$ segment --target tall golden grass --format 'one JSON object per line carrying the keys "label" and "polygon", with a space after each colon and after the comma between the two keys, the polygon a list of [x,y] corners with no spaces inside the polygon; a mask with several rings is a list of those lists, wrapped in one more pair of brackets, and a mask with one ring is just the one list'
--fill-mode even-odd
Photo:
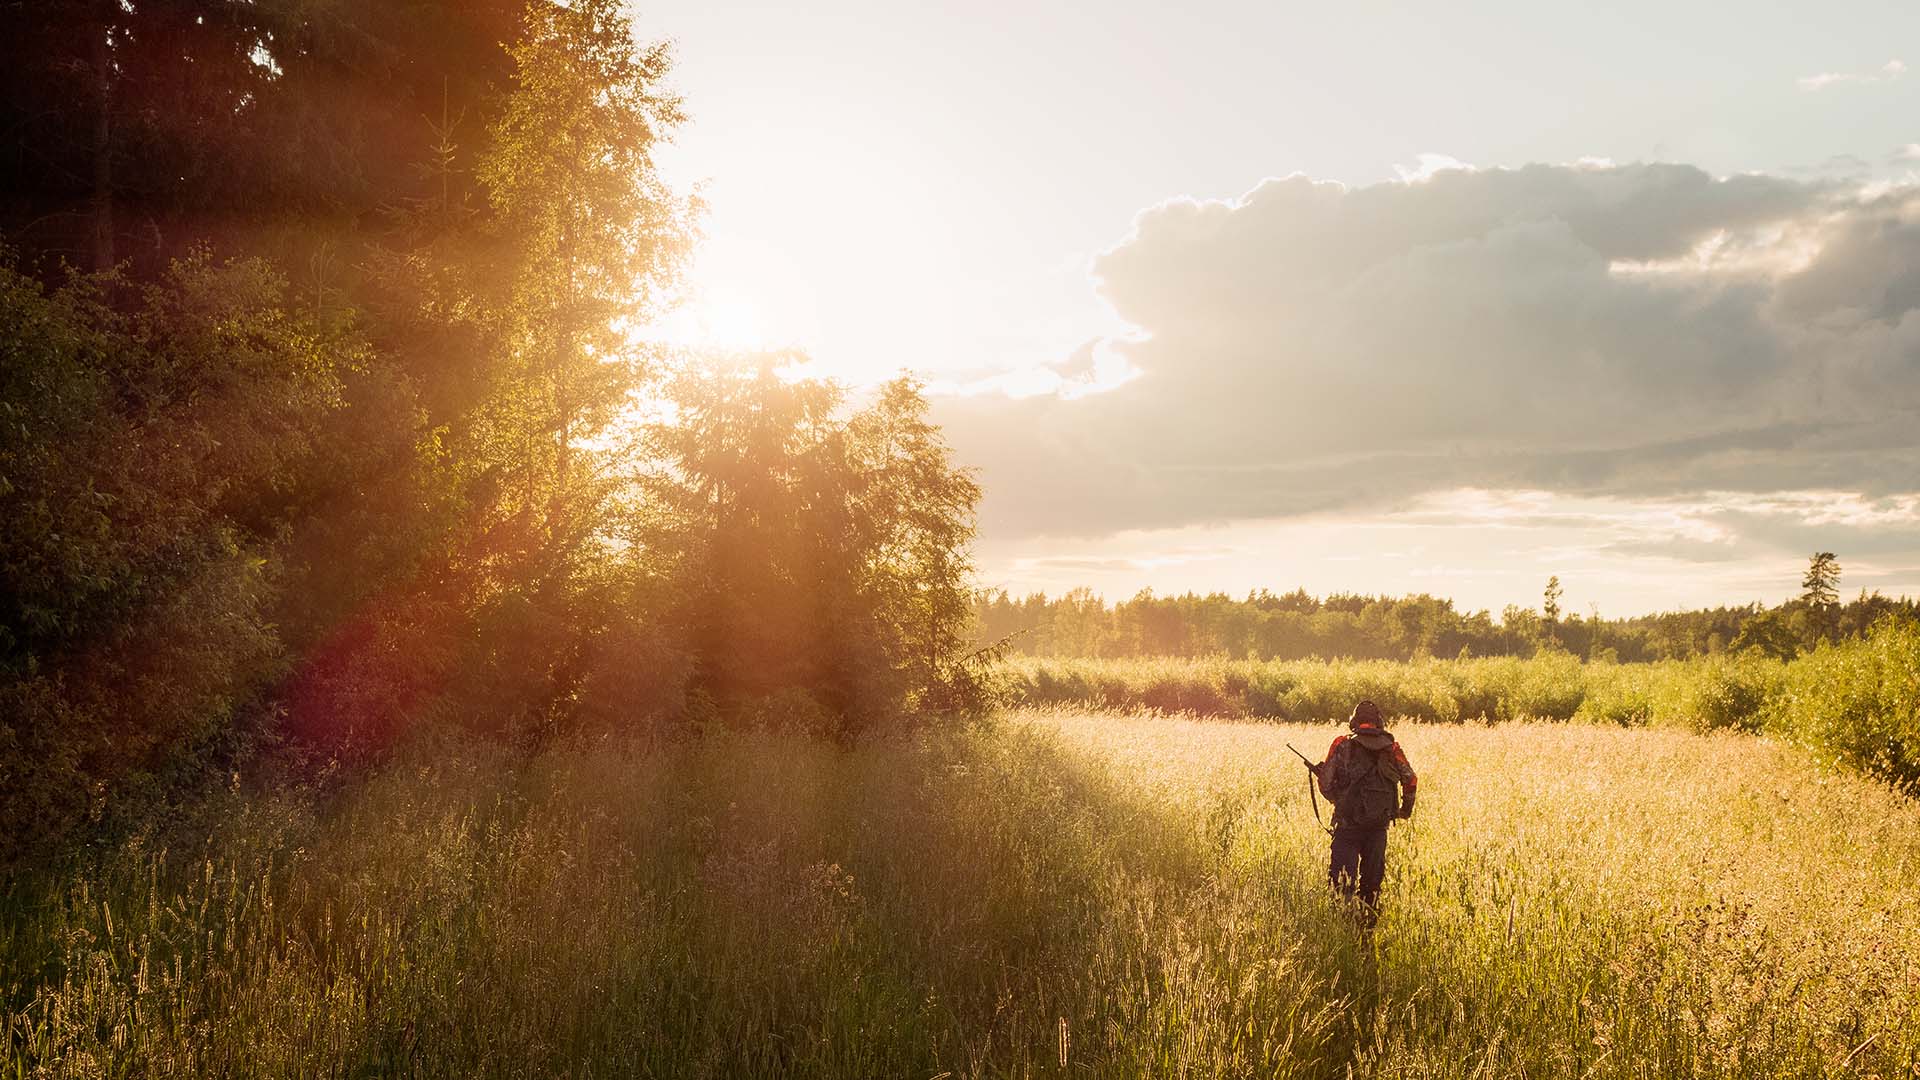
{"label": "tall golden grass", "polygon": [[1333,729],[1025,712],[986,729],[841,750],[774,735],[726,735],[679,747],[608,741],[553,748],[528,762],[470,743],[422,746],[372,780],[335,795],[230,795],[210,829],[129,841],[72,869],[14,880],[0,909],[0,1076],[636,1075],[657,1076],[1906,1077],[1920,1066],[1920,809],[1881,783],[1822,770],[1791,749],[1745,735],[1535,724],[1406,726],[1401,734],[1424,780],[1419,815],[1395,833],[1381,930],[1363,939],[1330,901],[1299,767],[1282,743],[1320,750]]}

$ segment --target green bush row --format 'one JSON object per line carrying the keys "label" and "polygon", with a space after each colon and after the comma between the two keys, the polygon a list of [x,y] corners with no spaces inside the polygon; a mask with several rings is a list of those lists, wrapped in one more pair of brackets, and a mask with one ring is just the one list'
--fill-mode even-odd
{"label": "green bush row", "polygon": [[1823,647],[1790,663],[1748,654],[1640,664],[1584,663],[1569,654],[1403,662],[1370,660],[1304,661],[1155,658],[1111,660],[1014,657],[1001,668],[1007,695],[1012,704],[1162,712],[1314,723],[1344,718],[1357,700],[1371,699],[1392,717],[1430,722],[1501,721],[1526,718],[1764,733],[1802,743],[1828,759],[1876,774],[1911,790],[1920,788],[1920,624],[1888,619],[1861,637]]}
{"label": "green bush row", "polygon": [[[1255,661],[1220,659],[1067,660],[1023,658],[1008,661],[1003,669],[1012,701],[1026,706],[1067,705],[1122,710],[1144,709],[1214,716],[1312,722],[1344,716],[1358,699],[1372,699],[1390,715],[1424,721],[1510,720],[1525,717],[1566,720],[1575,718],[1589,701],[1593,684],[1621,672],[1677,668],[1683,665],[1586,665],[1562,652],[1525,659],[1508,657],[1462,660]],[[1646,717],[1633,714],[1637,695],[1623,692],[1614,708],[1622,722],[1644,722]]]}

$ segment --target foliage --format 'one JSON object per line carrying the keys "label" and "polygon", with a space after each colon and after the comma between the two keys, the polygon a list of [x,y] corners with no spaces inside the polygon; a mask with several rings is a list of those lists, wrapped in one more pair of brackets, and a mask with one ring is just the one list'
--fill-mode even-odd
{"label": "foliage", "polygon": [[[1645,724],[1652,711],[1619,702],[1623,686],[1658,665],[1583,664],[1569,654],[1554,652],[1531,658],[1504,657],[1412,661],[1254,661],[1166,658],[1100,661],[1011,657],[1002,665],[1012,701],[1025,705],[1156,711],[1305,723],[1344,718],[1357,700],[1372,699],[1390,716],[1432,722],[1598,719]],[[1610,694],[1609,703],[1589,702],[1602,694]]]}
{"label": "foliage", "polygon": [[1805,611],[1792,611],[1782,608],[1757,613],[1743,623],[1730,646],[1735,653],[1749,653],[1781,660],[1791,659],[1799,653],[1802,636],[1799,625],[1804,623]]}
{"label": "foliage", "polygon": [[612,488],[604,453],[593,452],[608,429],[627,413],[646,376],[645,359],[627,339],[628,325],[650,313],[655,293],[669,281],[687,244],[681,209],[654,174],[650,152],[665,130],[682,120],[677,101],[657,89],[669,68],[665,45],[636,49],[630,23],[616,0],[583,0],[570,5],[530,4],[522,37],[510,49],[516,80],[493,124],[478,171],[493,208],[492,227],[506,237],[510,270],[496,303],[490,394],[474,418],[471,452],[479,467],[495,471],[499,517],[518,520],[536,562],[564,562],[579,555],[599,525],[598,505]]}
{"label": "foliage", "polygon": [[1768,734],[1803,744],[1823,758],[1867,772],[1910,790],[1920,781],[1920,632],[1920,621],[1889,616],[1860,638],[1829,644],[1788,663],[1752,653],[1649,664],[1582,663],[1563,653],[1544,653],[1532,658],[1486,658],[1446,661],[1239,661],[1224,659],[1143,658],[1113,662],[1010,657],[1001,668],[1012,701],[1030,706],[1143,711],[1304,723],[1338,720],[1361,698],[1374,699],[1390,716],[1422,722],[1571,720],[1625,726],[1673,726],[1700,732],[1723,730]]}
{"label": "foliage", "polygon": [[1920,796],[1920,622],[1887,619],[1864,638],[1819,648],[1788,667],[1784,685],[1765,703],[1764,728],[1795,739],[1823,757],[1881,776]]}
{"label": "foliage", "polygon": [[1810,607],[1825,608],[1835,605],[1838,600],[1837,586],[1840,576],[1840,566],[1833,552],[1819,552],[1811,557],[1809,568],[1802,582],[1803,598]]}
{"label": "foliage", "polygon": [[[0,119],[16,137],[0,157],[0,511],[0,866],[59,846],[76,826],[158,813],[158,796],[231,775],[263,744],[314,770],[374,763],[415,726],[443,722],[530,748],[578,729],[696,730],[719,718],[789,726],[849,739],[909,714],[977,711],[987,694],[969,657],[967,559],[977,487],[952,465],[914,387],[897,383],[861,409],[841,411],[841,390],[762,381],[733,390],[725,408],[751,412],[810,398],[799,440],[749,460],[784,477],[760,528],[720,542],[720,520],[673,493],[698,458],[734,453],[726,443],[656,459],[643,426],[649,404],[672,399],[692,418],[717,399],[668,373],[635,329],[658,310],[688,248],[699,203],[666,190],[652,156],[683,115],[665,86],[669,49],[641,44],[617,0],[426,0],[361,6],[278,0],[244,4],[130,2],[22,8],[0,72]],[[758,567],[750,538],[785,560]],[[75,277],[71,261],[112,271]]]}
{"label": "foliage", "polygon": [[[423,713],[454,717],[468,726],[532,743],[623,705],[640,724],[677,706],[674,644],[647,623],[651,593],[643,570],[623,563],[610,540],[618,525],[615,505],[634,468],[632,441],[619,431],[651,375],[648,358],[629,338],[630,324],[649,312],[685,250],[688,208],[668,194],[652,168],[651,149],[681,117],[676,102],[658,90],[669,65],[664,46],[639,47],[620,5],[607,0],[526,5],[518,38],[506,47],[512,82],[495,100],[474,172],[488,205],[484,215],[431,198],[411,213],[413,248],[389,259],[383,281],[425,269],[430,284],[406,290],[395,314],[411,330],[433,338],[453,329],[481,361],[452,378],[434,445],[446,458],[458,519],[448,523],[424,575],[400,581],[373,608],[364,634],[351,622],[303,667],[291,722],[330,749],[376,754]],[[643,678],[621,678],[611,671],[637,663],[653,665]],[[365,719],[343,739],[336,719],[342,715]]]}
{"label": "foliage", "polygon": [[[1228,656],[1262,660],[1322,658],[1400,660],[1460,656],[1529,656],[1550,645],[1580,657],[1634,662],[1690,658],[1756,648],[1782,659],[1790,658],[1816,638],[1805,601],[1795,600],[1769,610],[1754,606],[1671,612],[1620,619],[1583,618],[1558,611],[1558,593],[1552,596],[1553,618],[1513,604],[1496,621],[1489,612],[1459,612],[1450,601],[1422,594],[1400,598],[1337,594],[1319,599],[1299,590],[1279,596],[1261,589],[1241,599],[1219,594],[1160,597],[1147,591],[1113,605],[1080,588],[1053,599],[1039,593],[1017,599],[1000,590],[982,593],[975,601],[981,636],[984,641],[1006,641],[1011,651],[1025,655],[1111,659],[1132,656]],[[1853,601],[1832,607],[1826,624],[1829,637],[1858,635],[1887,614],[1920,615],[1920,603],[1863,593]]]}
{"label": "foliage", "polygon": [[[128,1],[9,4],[0,45],[0,198],[0,229],[49,283],[58,280],[62,262],[101,271],[117,265],[134,281],[152,282],[201,244],[261,256],[302,277],[302,294],[322,302],[353,287],[366,243],[394,224],[389,212],[434,192],[460,199],[469,188],[477,141],[454,129],[483,117],[510,75],[502,42],[514,40],[526,0],[408,0],[404,3],[344,4],[299,0],[240,3]],[[454,151],[436,174],[421,169],[432,134],[427,117],[441,118]]]}
{"label": "foliage", "polygon": [[1419,814],[1394,830],[1381,929],[1362,940],[1327,897],[1325,851],[1286,743],[1321,749],[1334,729],[1030,714],[990,730],[873,742],[845,751],[793,736],[721,733],[698,743],[558,742],[530,760],[474,741],[427,742],[356,788],[322,801],[293,792],[223,796],[204,835],[184,830],[127,841],[77,873],[19,880],[0,906],[0,1072],[46,1075],[506,1075],[1111,1076],[1732,1077],[1905,1077],[1920,1063],[1920,904],[1909,871],[1920,854],[1920,807],[1865,778],[1825,775],[1791,748],[1741,736],[1547,725],[1414,727],[1402,735],[1424,782]]}
{"label": "foliage", "polygon": [[[59,841],[75,823],[156,813],[154,797],[230,772],[254,745],[293,731],[334,752],[398,724],[393,713],[428,700],[472,603],[471,576],[450,565],[461,516],[482,484],[450,465],[461,420],[487,384],[458,348],[475,318],[392,318],[387,252],[426,244],[464,220],[478,147],[451,143],[458,118],[495,107],[521,2],[420,3],[355,8],[280,0],[252,5],[128,3],[15,6],[0,66],[0,115],[12,136],[0,161],[4,370],[0,372],[0,494],[9,528],[0,542],[0,780],[0,862]],[[63,266],[71,261],[114,272],[77,280]],[[438,140],[437,170],[416,170]]]}
{"label": "foliage", "polygon": [[665,554],[671,592],[680,599],[676,617],[694,658],[694,685],[724,708],[787,691],[803,692],[819,706],[820,733],[847,740],[906,710],[976,712],[985,702],[974,675],[963,662],[970,622],[968,558],[978,486],[952,463],[916,385],[904,379],[885,385],[869,405],[846,416],[841,389],[827,383],[781,380],[768,359],[747,372],[689,371],[669,386],[673,420],[651,427],[646,443],[657,466],[649,478],[637,547]]}
{"label": "foliage", "polygon": [[1676,713],[1697,729],[1709,731],[1723,729],[1756,732],[1762,729],[1766,707],[1780,693],[1783,677],[1792,667],[1753,658],[1733,659],[1717,657],[1696,662],[1680,685]]}
{"label": "foliage", "polygon": [[1558,647],[1557,631],[1561,613],[1559,602],[1565,593],[1559,579],[1556,575],[1550,577],[1543,592],[1541,615],[1543,645],[1549,648]]}
{"label": "foliage", "polygon": [[360,361],[356,342],[328,335],[283,307],[284,282],[256,260],[221,264],[198,256],[175,266],[125,314],[107,310],[87,281],[53,292],[0,265],[0,403],[7,417],[0,446],[0,596],[0,844],[0,861],[196,761],[213,765],[240,730],[229,731],[282,661],[272,622],[276,574],[264,556],[297,515],[324,423],[339,410],[341,377]]}
{"label": "foliage", "polygon": [[1817,639],[1824,640],[1831,631],[1832,617],[1838,605],[1838,584],[1840,576],[1840,566],[1833,552],[1818,552],[1811,557],[1808,570],[1802,581],[1802,600],[1807,612],[1813,633]]}

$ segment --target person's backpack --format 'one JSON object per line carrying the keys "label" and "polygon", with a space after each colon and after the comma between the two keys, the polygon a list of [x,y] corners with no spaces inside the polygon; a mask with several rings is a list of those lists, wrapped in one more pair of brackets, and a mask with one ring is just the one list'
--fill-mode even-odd
{"label": "person's backpack", "polygon": [[1334,780],[1329,788],[1340,793],[1335,804],[1334,823],[1360,829],[1369,829],[1384,826],[1396,818],[1399,805],[1399,771],[1390,752],[1391,742],[1377,750],[1367,748],[1356,739],[1350,739],[1340,745],[1333,762]]}

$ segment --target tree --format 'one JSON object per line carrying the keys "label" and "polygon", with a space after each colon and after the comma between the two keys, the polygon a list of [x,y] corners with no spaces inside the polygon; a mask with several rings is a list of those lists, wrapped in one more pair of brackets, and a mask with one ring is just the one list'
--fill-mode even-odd
{"label": "tree", "polygon": [[[250,5],[208,5],[72,0],[63,3],[7,5],[0,36],[0,125],[9,133],[0,160],[0,221],[15,245],[54,257],[44,280],[56,280],[60,260],[105,272],[129,252],[121,238],[139,236],[145,270],[156,275],[183,250],[176,217],[253,171],[244,166],[257,136],[249,103],[266,73],[247,59],[249,46],[260,39],[258,12]],[[225,121],[225,141],[210,139],[203,125]]]}
{"label": "tree", "polygon": [[659,288],[672,279],[689,242],[688,211],[667,192],[652,164],[651,153],[666,131],[683,120],[678,99],[659,89],[671,62],[666,44],[639,48],[619,0],[578,0],[570,5],[530,3],[521,40],[509,49],[515,68],[514,87],[490,132],[490,149],[478,168],[501,231],[510,239],[514,262],[503,309],[497,371],[503,385],[483,428],[489,457],[518,474],[507,490],[524,494],[516,511],[539,514],[543,543],[564,544],[579,539],[567,520],[571,513],[591,517],[596,475],[580,467],[580,446],[593,440],[626,409],[645,369],[625,331],[647,315]]}
{"label": "tree", "polygon": [[676,420],[651,426],[646,439],[653,465],[643,478],[648,499],[636,505],[635,550],[652,554],[676,601],[672,620],[694,656],[693,687],[734,715],[747,715],[776,698],[818,732],[845,740],[916,709],[965,710],[979,704],[978,687],[965,663],[971,638],[970,544],[979,489],[969,474],[953,465],[917,386],[905,379],[889,383],[865,409],[843,416],[844,392],[832,383],[784,380],[774,373],[779,357],[763,357],[748,371],[689,371],[669,384]]}
{"label": "tree", "polygon": [[284,304],[286,283],[258,260],[219,264],[203,256],[175,264],[163,280],[134,291],[139,305],[120,313],[103,304],[97,280],[81,279],[54,293],[0,261],[0,424],[0,627],[0,862],[93,814],[119,811],[126,792],[162,788],[160,778],[199,775],[255,732],[267,709],[262,692],[281,671],[283,648],[273,611],[284,573],[274,557],[314,490],[315,449],[338,410],[339,374],[362,361],[357,342],[326,334]]}
{"label": "tree", "polygon": [[1729,646],[1735,653],[1754,652],[1771,658],[1783,660],[1791,659],[1799,653],[1799,639],[1781,609],[1758,612],[1744,623]]}
{"label": "tree", "polygon": [[57,285],[62,261],[100,271],[119,264],[133,281],[159,280],[171,262],[210,242],[221,253],[272,257],[290,271],[327,243],[347,268],[359,264],[345,239],[383,231],[388,211],[416,195],[425,178],[417,170],[429,115],[482,116],[510,73],[501,43],[513,40],[524,0],[408,0],[404,3],[346,4],[317,0],[64,0],[0,5],[0,177],[0,228],[43,282]]}
{"label": "tree", "polygon": [[1541,628],[1544,641],[1550,646],[1557,643],[1557,630],[1561,610],[1559,602],[1564,592],[1556,574],[1549,578],[1544,591]]}
{"label": "tree", "polygon": [[1808,569],[1802,580],[1803,593],[1801,598],[1807,609],[1810,627],[1815,638],[1823,640],[1831,635],[1834,615],[1838,602],[1838,586],[1841,570],[1835,554],[1831,552],[1817,552],[1811,557]]}
{"label": "tree", "polygon": [[[652,375],[652,359],[629,335],[648,314],[686,251],[692,207],[668,194],[652,163],[653,148],[681,118],[677,99],[660,90],[671,59],[666,45],[640,46],[618,0],[531,1],[524,7],[518,39],[507,47],[511,81],[492,109],[473,174],[486,200],[484,213],[457,201],[444,183],[405,211],[422,241],[386,263],[381,276],[408,298],[409,348],[454,366],[428,400],[444,409],[433,435],[447,456],[464,513],[454,526],[437,579],[459,583],[455,602],[465,621],[454,671],[441,677],[458,712],[517,738],[538,739],[572,722],[594,657],[613,639],[637,640],[613,601],[642,586],[619,558],[617,503],[633,465],[632,406]],[[442,113],[425,164],[444,178],[454,118]]]}
{"label": "tree", "polygon": [[969,711],[983,703],[976,672],[966,664],[970,640],[972,560],[969,551],[975,532],[975,510],[982,491],[970,471],[955,466],[940,430],[927,419],[928,404],[918,383],[903,376],[882,387],[876,400],[848,422],[849,452],[862,496],[854,506],[871,559],[868,571],[881,617],[891,621],[885,633],[899,643],[892,659],[909,689],[908,707],[942,712]]}

